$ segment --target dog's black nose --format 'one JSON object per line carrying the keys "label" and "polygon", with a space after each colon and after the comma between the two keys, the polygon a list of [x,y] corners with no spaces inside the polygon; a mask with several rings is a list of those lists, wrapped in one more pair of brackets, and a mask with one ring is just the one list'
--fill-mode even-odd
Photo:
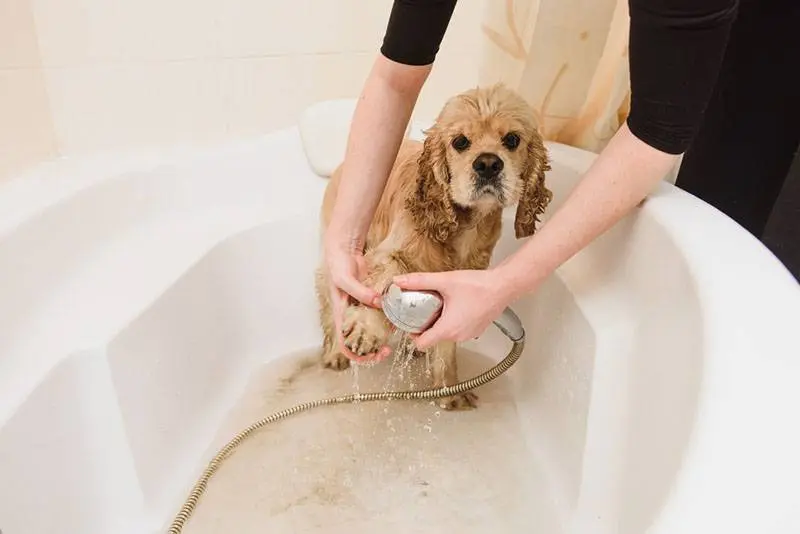
{"label": "dog's black nose", "polygon": [[482,153],[473,162],[472,167],[479,177],[486,179],[495,177],[503,170],[504,164],[502,159],[495,154],[489,153]]}

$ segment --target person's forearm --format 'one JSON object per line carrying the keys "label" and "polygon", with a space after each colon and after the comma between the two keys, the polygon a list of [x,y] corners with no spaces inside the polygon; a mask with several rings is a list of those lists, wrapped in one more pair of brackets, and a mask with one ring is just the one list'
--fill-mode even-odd
{"label": "person's forearm", "polygon": [[329,233],[337,240],[346,240],[351,246],[362,248],[371,221],[378,204],[421,89],[430,71],[430,66],[408,66],[393,62],[379,55],[366,82],[355,111],[349,137],[341,179],[329,227]]}
{"label": "person's forearm", "polygon": [[536,288],[541,282],[561,265],[621,219],[641,202],[676,164],[678,156],[668,154],[653,148],[636,138],[624,124],[615,135],[562,205],[534,236],[515,253],[495,268],[504,274],[497,278],[504,281],[504,289],[512,300]]}
{"label": "person's forearm", "polygon": [[699,127],[718,74],[739,0],[630,0],[630,62],[632,101],[628,118],[561,207],[540,230],[517,252],[497,267],[506,275],[497,279],[506,280],[502,289],[511,299],[532,290],[562,264],[625,216],[647,195],[676,163],[678,156],[686,150]]}

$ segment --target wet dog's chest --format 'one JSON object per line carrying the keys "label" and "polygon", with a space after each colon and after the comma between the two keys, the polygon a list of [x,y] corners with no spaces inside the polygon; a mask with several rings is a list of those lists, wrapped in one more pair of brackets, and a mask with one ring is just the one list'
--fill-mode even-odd
{"label": "wet dog's chest", "polygon": [[482,235],[477,227],[467,230],[456,237],[448,248],[448,255],[453,269],[485,269],[489,263],[496,239]]}

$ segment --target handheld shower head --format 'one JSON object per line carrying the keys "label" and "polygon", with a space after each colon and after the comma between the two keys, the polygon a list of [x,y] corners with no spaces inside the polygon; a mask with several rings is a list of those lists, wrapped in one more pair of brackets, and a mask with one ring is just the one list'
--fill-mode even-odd
{"label": "handheld shower head", "polygon": [[[392,324],[399,329],[409,333],[419,334],[431,326],[440,316],[444,303],[442,296],[437,292],[433,291],[411,290],[403,290],[392,283],[382,297],[382,308],[385,315]],[[515,342],[522,341],[526,335],[519,317],[509,308],[505,308],[499,317],[493,321],[494,325],[510,339]]]}
{"label": "handheld shower head", "polygon": [[399,329],[409,333],[418,334],[430,327],[438,318],[443,306],[443,299],[436,291],[429,291],[403,290],[392,283],[383,295],[382,302],[383,312],[392,324]]}

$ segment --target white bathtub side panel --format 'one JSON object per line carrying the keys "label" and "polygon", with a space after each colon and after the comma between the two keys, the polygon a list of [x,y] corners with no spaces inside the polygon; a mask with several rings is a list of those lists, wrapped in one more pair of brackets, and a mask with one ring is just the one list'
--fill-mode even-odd
{"label": "white bathtub side panel", "polygon": [[233,237],[218,245],[109,345],[109,359],[125,424],[150,516],[160,518],[175,511],[197,473],[196,468],[211,454],[206,449],[225,414],[237,398],[254,368],[268,360],[282,356],[291,351],[320,345],[320,336],[314,311],[313,270],[317,257],[317,227],[304,216],[268,223]]}
{"label": "white bathtub side panel", "polygon": [[[318,314],[318,303],[314,286],[315,273],[320,261],[319,227],[316,210],[307,212],[257,227],[230,238],[213,252],[217,264],[218,282],[225,294],[230,308],[236,310],[240,341],[258,364],[280,357],[289,352],[320,346],[322,340]],[[313,205],[322,201],[320,197],[304,199]]]}
{"label": "white bathtub side panel", "polygon": [[236,310],[228,308],[225,296],[215,278],[216,261],[202,261],[186,274],[145,312],[109,344],[108,357],[120,408],[149,513],[159,515],[164,513],[164,497],[175,491],[176,471],[186,476],[186,469],[198,462],[196,447],[217,424],[223,412],[221,404],[243,386],[247,372],[247,357],[239,343]]}
{"label": "white bathtub side panel", "polygon": [[647,531],[660,514],[679,477],[698,422],[697,407],[705,376],[706,354],[705,319],[703,315],[703,303],[689,265],[675,241],[659,223],[648,217],[637,217],[625,241],[618,249],[623,263],[617,274],[619,293],[626,293],[631,302],[633,345],[629,354],[626,381],[621,376],[617,387],[624,390],[629,399],[622,445],[617,452],[623,465],[618,482],[620,490],[618,506],[619,534],[636,534]]}
{"label": "white bathtub side panel", "polygon": [[[570,261],[561,272],[584,265],[580,278],[589,282],[593,272],[613,272],[622,277],[622,287],[634,288],[635,312],[651,310],[643,325],[635,353],[647,352],[650,362],[632,361],[639,368],[626,386],[638,391],[630,400],[636,403],[629,427],[629,447],[650,443],[631,452],[624,472],[620,497],[634,495],[634,501],[618,501],[629,509],[620,516],[620,528],[635,529],[651,523],[653,534],[673,534],[679,532],[756,532],[785,534],[784,523],[793,524],[789,511],[799,507],[800,464],[800,433],[788,422],[796,419],[796,406],[800,405],[800,351],[796,335],[800,306],[800,288],[776,258],[765,247],[723,214],[676,188],[663,184],[639,210],[639,229],[609,254],[594,255],[595,261]],[[548,214],[556,210],[576,181],[556,171],[558,167],[572,167],[578,174],[589,165],[594,157],[562,145],[548,144],[555,168],[548,178],[555,197]],[[668,446],[680,434],[686,442],[673,453]],[[610,258],[622,255],[627,266],[603,264]],[[576,257],[586,259],[600,241]],[[577,297],[581,290],[571,283],[570,289]],[[643,406],[637,396],[647,397]],[[647,340],[664,342],[649,345]]]}
{"label": "white bathtub side panel", "polygon": [[698,421],[678,479],[667,506],[652,530],[653,534],[672,534],[676,532],[755,532],[767,534],[785,534],[787,516],[800,505],[800,454],[800,431],[795,424],[800,398],[800,348],[797,341],[797,329],[800,316],[800,288],[785,268],[761,243],[714,209],[686,199],[686,194],[674,192],[653,199],[649,208],[651,215],[670,230],[687,261],[701,302],[704,327],[704,378],[698,401]]}
{"label": "white bathtub side panel", "polygon": [[42,174],[0,189],[0,206],[16,208],[0,214],[0,354],[0,421],[4,421],[17,404],[66,353],[105,342],[189,266],[223,238],[257,224],[308,209],[304,201],[315,202],[325,183],[308,169],[296,128],[252,140],[218,147],[207,152],[182,152],[159,163],[155,157],[104,159],[64,165],[75,173],[59,177],[57,169],[47,165]]}
{"label": "white bathtub side panel", "polygon": [[[534,455],[547,482],[553,503],[557,508],[562,523],[566,524],[576,505],[580,489],[595,358],[597,347],[596,334],[581,308],[560,278],[553,275],[532,295],[515,302],[513,308],[522,321],[526,331],[526,346],[521,358],[509,372],[514,388],[514,396],[529,451]],[[489,328],[478,340],[468,342],[463,345],[499,361],[506,353],[511,344],[497,329]],[[494,261],[499,261],[517,246],[512,233],[507,233],[501,238]]]}
{"label": "white bathtub side panel", "polygon": [[5,533],[46,534],[62,533],[103,534],[111,533],[133,534],[132,525],[136,524],[142,512],[142,498],[103,351],[94,351],[75,355],[62,361],[24,403],[9,422],[0,429],[0,530]]}
{"label": "white bathtub side panel", "polygon": [[[657,517],[675,482],[696,421],[696,406],[703,366],[703,330],[697,293],[691,282],[687,266],[666,233],[645,218],[633,216],[603,236],[559,270],[558,275],[566,286],[594,338],[592,353],[581,355],[583,375],[589,377],[586,395],[585,437],[579,476],[579,492],[568,523],[575,532],[634,534],[645,531]],[[565,323],[570,332],[556,337],[555,344],[568,343],[577,330]],[[571,390],[562,383],[563,392]]]}
{"label": "white bathtub side panel", "polygon": [[[536,451],[548,466],[554,490],[561,495],[563,518],[577,532],[639,533],[657,518],[676,480],[693,431],[703,367],[703,326],[700,300],[687,263],[671,234],[640,209],[568,262],[532,296],[513,305],[525,324],[529,342],[522,360],[513,372],[519,384],[518,396],[535,431]],[[550,145],[553,169],[547,181],[555,196],[545,220],[561,205],[594,157],[560,145]],[[509,230],[513,224],[513,209],[504,218],[506,230],[496,250],[495,263],[520,247]]]}
{"label": "white bathtub side panel", "polygon": [[[564,265],[558,271],[597,336],[591,402],[579,502],[572,520],[577,532],[640,533],[656,521],[685,469],[683,462],[693,447],[693,437],[698,424],[697,406],[707,365],[704,303],[694,275],[692,262],[687,258],[671,224],[677,212],[666,212],[662,218],[653,212],[650,200]],[[596,156],[563,145],[548,144],[554,167],[547,180],[555,195],[547,216],[555,212]],[[674,203],[699,205],[695,199],[688,199],[671,186],[663,185],[655,195],[666,196]]]}

